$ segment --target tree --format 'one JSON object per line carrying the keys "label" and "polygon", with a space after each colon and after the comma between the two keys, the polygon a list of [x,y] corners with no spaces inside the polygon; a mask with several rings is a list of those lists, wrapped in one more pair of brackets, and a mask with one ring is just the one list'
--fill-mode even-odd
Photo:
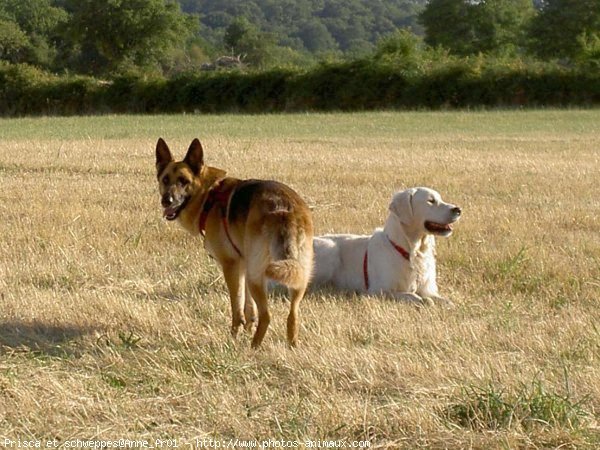
{"label": "tree", "polygon": [[197,26],[194,20],[182,13],[177,2],[167,0],[67,0],[66,5],[72,16],[65,33],[75,44],[68,58],[83,72],[104,74],[122,71],[132,67],[157,67],[177,48],[183,48]]}
{"label": "tree", "polygon": [[514,53],[526,47],[527,28],[535,14],[534,6],[531,0],[485,0],[473,6],[474,12],[476,41],[475,46],[476,51],[486,53]]}
{"label": "tree", "polygon": [[17,22],[23,31],[29,35],[37,34],[43,36],[51,36],[55,31],[58,24],[66,21],[68,16],[65,10],[59,7],[54,6],[50,0],[0,0],[0,9],[11,15],[13,19]]}
{"label": "tree", "polygon": [[526,29],[535,12],[532,0],[483,0],[475,2],[468,0],[431,0],[419,18],[425,29],[427,43],[432,46],[442,46],[459,55],[466,55],[480,53],[514,53],[517,49],[525,47]]}
{"label": "tree", "polygon": [[543,59],[563,58],[572,59],[578,58],[582,52],[586,52],[590,42],[594,42],[600,38],[600,0],[545,0],[539,14],[533,21],[529,31],[532,52]]}
{"label": "tree", "polygon": [[600,34],[594,34],[590,35],[584,34],[578,40],[581,45],[581,50],[577,57],[577,62],[582,65],[588,65],[593,70],[600,70]]}
{"label": "tree", "polygon": [[56,43],[58,39],[57,28],[66,21],[69,15],[61,8],[53,6],[49,0],[0,0],[0,47],[2,47],[0,58],[9,60],[13,62],[24,62],[48,68],[52,65],[56,52]]}
{"label": "tree", "polygon": [[2,60],[14,63],[23,61],[27,49],[30,44],[27,35],[22,31],[17,23],[9,20],[0,19],[0,60]]}
{"label": "tree", "polygon": [[274,45],[274,40],[270,35],[260,32],[257,27],[252,24],[244,17],[237,17],[226,29],[223,41],[226,48],[231,50],[233,53],[242,55],[244,60],[251,65],[257,67],[264,66],[270,58],[270,51]]}
{"label": "tree", "polygon": [[420,57],[422,43],[418,37],[412,33],[406,30],[399,30],[394,33],[382,38],[377,44],[376,50],[374,55],[375,59],[382,59],[388,57],[414,60]]}
{"label": "tree", "polygon": [[310,52],[315,53],[329,51],[337,49],[337,43],[329,32],[327,28],[322,22],[312,19],[301,25],[297,35],[302,41],[305,48]]}
{"label": "tree", "polygon": [[415,18],[427,0],[253,0],[181,0],[183,11],[198,13],[202,24],[201,35],[213,44],[221,42],[225,30],[236,17],[244,17],[259,30],[272,36],[275,44],[284,47],[289,47],[300,52],[325,53],[342,51],[360,54],[366,49],[372,50],[375,43],[382,37],[393,32],[398,28],[409,28],[413,30],[421,31]]}
{"label": "tree", "polygon": [[461,55],[471,54],[475,51],[473,44],[476,39],[476,33],[474,25],[474,17],[472,5],[464,0],[431,0],[421,14],[419,18],[425,30],[425,42],[432,47],[440,46],[446,48],[454,53]]}

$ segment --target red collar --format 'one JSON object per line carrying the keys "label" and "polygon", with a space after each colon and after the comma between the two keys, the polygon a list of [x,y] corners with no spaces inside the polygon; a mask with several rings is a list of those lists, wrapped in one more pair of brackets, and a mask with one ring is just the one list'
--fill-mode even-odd
{"label": "red collar", "polygon": [[368,292],[369,288],[369,284],[368,265],[368,245],[365,251],[365,253],[363,261],[363,269],[364,281],[365,287]]}
{"label": "red collar", "polygon": [[201,235],[205,236],[205,231],[207,219],[210,212],[214,206],[219,206],[223,227],[229,241],[233,248],[240,257],[242,257],[241,251],[239,249],[233,241],[230,235],[227,216],[228,216],[228,208],[230,199],[235,189],[236,184],[226,183],[222,179],[213,187],[209,191],[203,205],[199,220],[199,230]]}
{"label": "red collar", "polygon": [[387,238],[390,243],[398,253],[403,256],[406,260],[410,261],[410,253],[402,247],[397,244],[386,235]]}
{"label": "red collar", "polygon": [[209,189],[208,193],[203,205],[199,220],[199,231],[203,236],[205,233],[206,223],[208,215],[214,206],[219,205],[223,208],[227,209],[227,206],[231,192],[233,191],[233,187],[229,187],[225,185],[224,180],[219,180],[214,186]]}
{"label": "red collar", "polygon": [[[370,286],[368,268],[368,245],[364,255],[363,262],[363,273],[365,289],[368,291]],[[410,256],[409,252],[402,247],[397,244],[393,241],[386,235],[390,243],[399,254],[407,260],[410,261]]]}

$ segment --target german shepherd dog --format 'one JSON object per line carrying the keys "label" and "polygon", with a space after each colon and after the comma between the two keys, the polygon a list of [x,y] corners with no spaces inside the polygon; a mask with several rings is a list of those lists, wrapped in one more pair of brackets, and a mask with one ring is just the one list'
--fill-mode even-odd
{"label": "german shepherd dog", "polygon": [[231,334],[236,337],[241,326],[251,330],[258,311],[258,323],[252,342],[253,349],[260,346],[270,322],[267,293],[267,282],[271,279],[288,287],[291,303],[287,324],[287,340],[292,347],[297,345],[299,328],[298,317],[299,304],[304,295],[311,275],[313,254],[313,228],[311,215],[308,206],[298,194],[286,185],[274,181],[258,180],[243,180],[227,177],[224,170],[205,165],[202,144],[194,138],[183,161],[175,161],[165,141],[159,137],[156,148],[156,166],[164,218],[170,221],[177,220],[192,235],[204,235],[205,248],[222,268],[230,296],[232,312]]}

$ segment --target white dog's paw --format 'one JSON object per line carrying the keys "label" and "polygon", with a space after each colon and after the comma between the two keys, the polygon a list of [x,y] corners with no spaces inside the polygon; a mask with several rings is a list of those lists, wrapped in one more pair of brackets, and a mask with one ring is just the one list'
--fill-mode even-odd
{"label": "white dog's paw", "polygon": [[450,300],[440,296],[434,295],[433,296],[429,296],[426,298],[430,300],[432,305],[438,305],[442,307],[447,309],[451,309],[455,307],[455,304]]}
{"label": "white dog's paw", "polygon": [[419,307],[424,306],[431,306],[432,302],[428,299],[422,297],[414,293],[402,292],[393,292],[389,294],[395,299],[395,300],[411,304]]}

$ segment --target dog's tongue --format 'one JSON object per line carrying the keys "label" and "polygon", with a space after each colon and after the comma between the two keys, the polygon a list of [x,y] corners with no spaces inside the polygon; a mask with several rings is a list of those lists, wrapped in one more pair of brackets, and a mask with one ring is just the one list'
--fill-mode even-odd
{"label": "dog's tongue", "polygon": [[446,231],[452,231],[452,224],[441,224],[434,222],[428,221],[425,223],[425,227],[430,231],[437,231],[441,232]]}
{"label": "dog's tongue", "polygon": [[163,210],[163,217],[164,217],[170,220],[174,218],[177,212],[175,208],[171,207],[168,207]]}
{"label": "dog's tongue", "polygon": [[452,227],[450,224],[446,224],[430,223],[432,224],[432,228],[434,228],[441,231],[448,231],[452,229]]}
{"label": "dog's tongue", "polygon": [[434,228],[441,230],[439,231],[444,231],[451,230],[452,228],[451,224],[442,224],[434,223]]}

